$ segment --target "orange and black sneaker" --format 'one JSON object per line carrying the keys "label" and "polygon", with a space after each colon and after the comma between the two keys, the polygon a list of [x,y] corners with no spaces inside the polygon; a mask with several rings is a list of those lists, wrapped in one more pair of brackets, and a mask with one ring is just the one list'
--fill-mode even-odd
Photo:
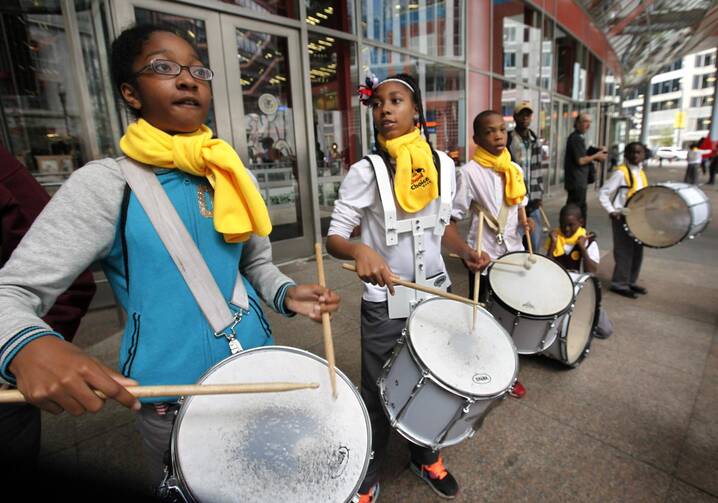
{"label": "orange and black sneaker", "polygon": [[514,398],[522,398],[526,393],[526,388],[517,380],[509,390],[509,395]]}
{"label": "orange and black sneaker", "polygon": [[353,503],[377,503],[379,494],[380,487],[378,482],[372,486],[367,493],[357,493],[351,501]]}
{"label": "orange and black sneaker", "polygon": [[428,465],[421,465],[415,464],[412,460],[410,467],[412,471],[429,485],[436,494],[445,499],[454,499],[458,493],[459,489],[457,481],[448,471],[445,467],[441,455],[435,463]]}

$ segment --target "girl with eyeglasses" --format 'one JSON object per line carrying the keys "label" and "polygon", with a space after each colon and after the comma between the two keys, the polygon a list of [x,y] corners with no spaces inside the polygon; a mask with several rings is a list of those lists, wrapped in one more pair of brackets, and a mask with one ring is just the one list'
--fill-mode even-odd
{"label": "girl with eyeglasses", "polygon": [[[97,390],[137,412],[137,422],[154,480],[160,482],[164,456],[169,447],[177,397],[137,400],[123,386],[194,383],[212,366],[231,354],[227,340],[215,334],[133,191],[129,190],[119,164],[127,161],[109,158],[91,162],[73,174],[53,198],[0,274],[0,382],[17,386],[29,402],[56,415],[64,411],[74,415],[100,411],[104,402],[92,390]],[[338,308],[338,295],[318,285],[297,285],[272,263],[269,214],[252,177],[230,144],[212,137],[212,131],[204,125],[210,107],[212,71],[203,64],[192,44],[166,27],[138,26],[124,31],[112,44],[111,67],[116,90],[136,119],[119,142],[123,153],[134,163],[150,166],[209,269],[224,299],[230,299],[239,274],[246,288],[250,307],[236,327],[236,338],[244,349],[273,344],[272,334],[257,299],[288,317],[298,313],[315,320]],[[66,341],[39,318],[62,292],[94,261],[100,261],[118,299],[129,319],[120,344],[119,372],[105,366]]]}

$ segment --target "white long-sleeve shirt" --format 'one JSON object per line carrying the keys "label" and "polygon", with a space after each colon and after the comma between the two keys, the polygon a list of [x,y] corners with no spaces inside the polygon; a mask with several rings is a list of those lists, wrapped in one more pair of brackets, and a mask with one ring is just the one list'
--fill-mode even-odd
{"label": "white long-sleeve shirt", "polygon": [[[410,232],[399,233],[397,245],[387,246],[386,240],[383,209],[373,169],[369,161],[363,159],[351,166],[339,189],[339,197],[335,203],[328,235],[336,235],[348,239],[355,227],[361,224],[361,242],[379,253],[385,260],[394,274],[403,279],[414,281],[414,250],[413,237]],[[424,231],[425,263],[427,278],[442,273],[447,273],[441,253],[441,236],[436,236],[433,228]],[[397,204],[397,220],[438,214],[441,200],[437,198],[417,213],[407,213]],[[372,302],[381,302],[387,300],[387,288],[365,283],[363,299]],[[451,195],[453,200],[456,191],[456,171],[450,158],[442,152],[437,152],[442,162],[451,162]]]}
{"label": "white long-sleeve shirt", "polygon": [[[476,201],[490,212],[493,217],[498,220],[505,192],[503,177],[491,169],[482,167],[475,160],[471,160],[461,168],[457,181],[457,190],[452,210],[452,220],[463,220],[470,211],[472,203]],[[493,260],[509,252],[524,250],[518,224],[518,205],[509,206],[503,238],[503,244],[499,245],[496,239],[496,234],[485,223],[482,242],[482,248]],[[478,216],[473,214],[467,241],[471,248],[475,247],[478,230]],[[519,205],[526,206],[529,198],[525,197]],[[515,162],[516,169],[523,171]]]}
{"label": "white long-sleeve shirt", "polygon": [[[615,170],[598,192],[598,200],[602,206],[609,214],[620,210],[624,208],[627,198],[628,190],[623,172],[619,170]],[[633,178],[633,182],[638,190],[643,189],[643,182],[640,174],[642,167],[629,165]]]}

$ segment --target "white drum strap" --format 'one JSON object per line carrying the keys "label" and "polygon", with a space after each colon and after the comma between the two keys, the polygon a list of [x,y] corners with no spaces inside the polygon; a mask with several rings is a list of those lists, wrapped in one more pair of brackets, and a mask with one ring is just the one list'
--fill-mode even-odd
{"label": "white drum strap", "polygon": [[122,173],[144,210],[186,283],[196,301],[217,337],[227,337],[232,354],[243,350],[236,338],[236,327],[249,308],[248,296],[240,272],[238,272],[231,303],[241,309],[236,313],[232,313],[202,256],[152,169],[127,158],[122,158],[119,162]]}
{"label": "white drum strap", "polygon": [[366,156],[373,168],[384,213],[386,243],[388,247],[398,244],[398,233],[411,232],[413,236],[414,250],[415,281],[427,279],[424,264],[424,254],[425,250],[424,235],[425,230],[433,227],[435,235],[442,236],[445,227],[449,222],[452,202],[451,191],[451,171],[449,162],[440,157],[440,206],[438,214],[398,220],[397,211],[388,169],[382,157],[374,154]]}

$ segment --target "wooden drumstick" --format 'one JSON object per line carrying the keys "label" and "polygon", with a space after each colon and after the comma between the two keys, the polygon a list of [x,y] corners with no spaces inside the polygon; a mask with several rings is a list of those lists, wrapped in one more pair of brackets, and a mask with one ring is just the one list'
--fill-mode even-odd
{"label": "wooden drumstick", "polygon": [[[444,298],[473,305],[474,301],[471,299],[457,295],[435,288],[426,286],[400,279],[396,276],[392,276],[392,281],[397,284],[400,285]],[[356,268],[353,264],[343,263],[342,268],[349,271],[356,272]]]}
{"label": "wooden drumstick", "polygon": [[[335,358],[331,327],[330,314],[325,312],[322,315],[323,336],[325,349],[325,355],[327,359],[332,396],[335,400],[337,398],[336,383]],[[317,242],[315,245],[315,255],[316,257],[319,285],[326,288],[326,280],[324,268],[321,243]]]}
{"label": "wooden drumstick", "polygon": [[[284,392],[305,389],[317,389],[320,385],[316,383],[266,382],[264,383],[226,384],[200,385],[167,385],[145,386],[127,386],[126,389],[137,398],[145,398],[175,396],[189,396],[235,394]],[[0,403],[21,403],[27,401],[19,390],[0,391]],[[95,390],[95,394],[104,400],[108,398],[102,392]]]}
{"label": "wooden drumstick", "polygon": [[544,230],[547,231],[551,228],[549,220],[546,214],[541,205],[539,205],[538,208],[542,217],[544,224]]}
{"label": "wooden drumstick", "polygon": [[[474,281],[473,300],[474,304],[472,312],[472,331],[474,330],[477,316],[477,308],[479,292],[481,271],[477,271],[474,275]],[[481,251],[483,235],[484,221],[484,216],[483,211],[479,211],[478,231],[476,245],[476,250],[480,258],[481,256]]]}
{"label": "wooden drumstick", "polygon": [[518,210],[519,214],[519,220],[524,229],[528,246],[529,258],[528,258],[531,263],[535,262],[536,260],[533,255],[532,240],[531,242],[530,231],[526,214],[525,207],[519,206]]}
{"label": "wooden drumstick", "polygon": [[[525,268],[523,264],[518,264],[506,261],[498,260],[490,260],[489,262],[490,264],[505,265],[509,266]],[[449,257],[451,258],[463,260],[461,256],[457,254],[453,253],[449,253]]]}

